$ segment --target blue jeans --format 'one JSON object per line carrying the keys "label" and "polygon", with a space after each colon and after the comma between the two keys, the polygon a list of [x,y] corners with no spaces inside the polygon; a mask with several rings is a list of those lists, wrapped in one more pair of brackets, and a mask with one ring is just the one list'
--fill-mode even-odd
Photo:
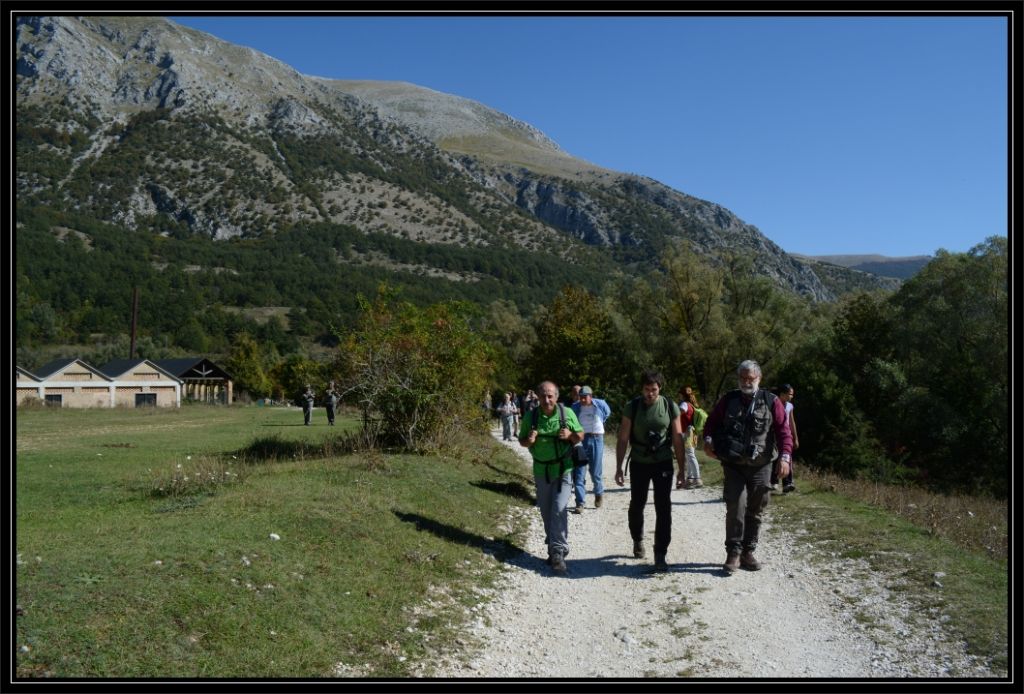
{"label": "blue jeans", "polygon": [[583,441],[583,445],[589,457],[589,461],[587,465],[574,468],[573,473],[573,482],[576,505],[583,506],[586,492],[586,474],[589,469],[595,495],[604,495],[603,472],[604,434],[586,434]]}
{"label": "blue jeans", "polygon": [[568,471],[548,482],[543,474],[535,475],[537,503],[541,513],[544,525],[546,542],[548,546],[548,551],[550,555],[560,554],[564,556],[568,553],[568,503],[570,491],[570,471]]}

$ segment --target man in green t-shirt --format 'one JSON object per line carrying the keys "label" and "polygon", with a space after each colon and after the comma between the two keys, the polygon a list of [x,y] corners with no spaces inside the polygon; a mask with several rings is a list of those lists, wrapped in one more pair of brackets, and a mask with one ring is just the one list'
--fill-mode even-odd
{"label": "man in green t-shirt", "polygon": [[[571,408],[558,405],[558,386],[550,381],[545,381],[539,385],[537,392],[540,404],[536,411],[536,422],[532,412],[523,416],[518,438],[521,445],[530,449],[532,457],[537,499],[544,524],[549,557],[548,562],[556,573],[564,574],[567,570],[564,559],[569,549],[567,542],[568,528],[568,501],[572,491],[570,477],[573,467],[571,452],[574,445],[583,439],[583,429]],[[561,422],[564,415],[564,428]]]}
{"label": "man in green t-shirt", "polygon": [[654,538],[654,566],[657,571],[667,571],[666,553],[671,540],[671,490],[673,486],[673,450],[678,464],[677,480],[681,485],[685,477],[685,456],[679,406],[670,399],[660,394],[665,382],[660,372],[646,370],[641,377],[642,394],[625,405],[617,440],[615,482],[624,487],[624,461],[628,448],[630,452],[631,493],[628,514],[629,529],[634,543],[633,550],[634,557],[642,559],[645,555],[643,540],[644,512],[649,488],[653,482],[656,519]]}

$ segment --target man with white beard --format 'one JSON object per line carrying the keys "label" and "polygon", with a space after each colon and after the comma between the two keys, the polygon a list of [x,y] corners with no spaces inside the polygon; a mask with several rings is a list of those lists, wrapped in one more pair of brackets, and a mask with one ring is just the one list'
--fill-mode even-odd
{"label": "man with white beard", "polygon": [[753,571],[760,569],[760,564],[754,556],[763,513],[770,499],[772,463],[776,446],[781,450],[780,477],[788,474],[792,449],[792,438],[784,402],[768,390],[760,388],[761,370],[757,362],[747,359],[739,364],[737,371],[739,388],[723,395],[710,414],[704,428],[704,449],[706,454],[722,462],[726,508],[726,542],[727,558],[723,568],[730,574],[740,567]]}

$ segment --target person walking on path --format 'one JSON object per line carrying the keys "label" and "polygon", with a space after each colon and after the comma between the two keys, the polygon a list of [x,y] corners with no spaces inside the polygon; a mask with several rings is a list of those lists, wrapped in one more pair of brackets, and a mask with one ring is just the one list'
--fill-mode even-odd
{"label": "person walking on path", "polygon": [[721,461],[723,467],[726,508],[726,560],[723,567],[730,575],[738,568],[755,571],[762,567],[754,555],[758,540],[762,516],[769,502],[773,452],[776,445],[780,450],[780,475],[788,475],[792,446],[792,439],[783,401],[767,390],[760,388],[761,370],[757,362],[747,359],[739,364],[737,371],[739,388],[724,395],[716,404],[704,427],[704,449],[706,454]]}
{"label": "person walking on path", "polygon": [[580,391],[580,400],[570,406],[576,415],[584,431],[583,445],[586,449],[588,464],[573,468],[573,481],[576,505],[574,509],[574,513],[582,513],[585,505],[586,483],[586,475],[589,470],[595,497],[595,508],[599,508],[603,505],[604,484],[603,477],[604,423],[610,415],[610,408],[605,400],[593,397],[593,389],[585,384]]}
{"label": "person walking on path", "polygon": [[502,424],[503,440],[510,441],[513,439],[513,428],[516,412],[516,407],[510,393],[505,392],[503,401],[498,407],[498,413]]}
{"label": "person walking on path", "polygon": [[663,375],[655,371],[645,371],[641,378],[641,394],[626,404],[620,425],[616,449],[616,466],[615,481],[621,488],[625,480],[624,463],[628,448],[630,465],[631,493],[628,514],[628,524],[633,543],[633,554],[637,559],[646,556],[643,541],[644,512],[649,488],[653,482],[656,519],[654,537],[654,568],[658,571],[668,571],[666,557],[671,538],[671,492],[673,484],[673,450],[678,463],[677,482],[683,482],[685,473],[685,462],[679,406],[660,393],[664,383]]}
{"label": "person walking on path", "polygon": [[[792,448],[794,456],[799,446],[799,439],[795,423],[793,399],[795,391],[789,383],[782,385],[775,391],[779,398],[784,402],[793,441]],[[793,480],[795,461],[790,460],[789,474],[782,477],[782,493],[789,493],[796,490]],[[773,468],[771,483],[773,491],[778,491],[779,478],[777,463]]]}
{"label": "person walking on path", "polygon": [[699,465],[695,452],[696,436],[697,413],[699,406],[691,387],[687,386],[679,391],[680,400],[679,405],[681,416],[681,428],[683,432],[686,461],[686,477],[685,482],[676,488],[691,489],[703,487]]}
{"label": "person walking on path", "polygon": [[309,426],[311,423],[311,415],[315,400],[315,395],[311,386],[311,384],[306,384],[305,390],[300,397],[299,400],[303,410],[304,420],[304,425]]}
{"label": "person walking on path", "polygon": [[549,564],[556,573],[565,574],[567,570],[564,560],[569,551],[568,540],[568,503],[571,487],[570,475],[573,467],[571,452],[574,445],[583,440],[583,430],[574,412],[558,402],[558,386],[550,381],[544,381],[538,386],[539,406],[528,416],[523,417],[518,438],[521,445],[529,449],[532,457],[537,502],[544,525]]}
{"label": "person walking on path", "polygon": [[334,381],[330,381],[325,391],[325,407],[328,420],[330,426],[335,426],[335,413],[337,405],[339,401],[339,394],[337,393]]}

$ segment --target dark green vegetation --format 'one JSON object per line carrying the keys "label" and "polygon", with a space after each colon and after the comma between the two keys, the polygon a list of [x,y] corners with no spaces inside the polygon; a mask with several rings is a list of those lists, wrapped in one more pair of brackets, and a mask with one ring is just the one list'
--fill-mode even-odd
{"label": "dark green vegetation", "polygon": [[[471,589],[491,584],[499,561],[519,550],[519,533],[502,524],[509,506],[530,503],[514,491],[529,483],[515,457],[482,438],[431,456],[380,453],[326,454],[336,439],[357,428],[343,417],[341,427],[327,428],[322,409],[315,413],[312,427],[302,427],[298,408],[212,408],[197,406],[171,411],[111,410],[36,410],[17,413],[17,441],[17,675],[27,677],[260,677],[403,676],[431,650],[452,642],[466,607],[480,600]],[[213,460],[240,474],[238,480],[172,496],[159,491],[169,477],[206,470]]]}
{"label": "dark green vegetation", "polygon": [[864,476],[882,481],[913,481],[934,489],[990,493],[1005,499],[1009,491],[1008,262],[1006,239],[994,237],[964,254],[940,253],[894,295],[860,295],[842,303],[829,323],[803,335],[799,347],[775,373],[777,381],[790,381],[798,390],[801,451],[814,465],[850,476]]}
{"label": "dark green vegetation", "polygon": [[[234,334],[244,329],[281,356],[298,350],[301,343],[315,340],[332,343],[332,328],[349,327],[357,311],[357,294],[374,295],[378,284],[386,280],[402,290],[404,296],[420,305],[451,299],[473,301],[505,299],[527,308],[532,301],[548,301],[564,281],[562,261],[553,256],[513,249],[499,253],[492,250],[415,242],[381,234],[364,234],[351,227],[324,224],[298,225],[261,239],[218,242],[201,236],[165,237],[153,232],[132,233],[73,214],[34,207],[19,217],[16,245],[18,347],[25,350],[49,343],[87,342],[92,334],[124,335],[130,323],[132,286],[140,287],[140,334],[155,339],[158,345],[191,353],[227,354]],[[430,265],[464,280],[427,277],[421,272],[348,262],[343,259],[376,252],[397,265]],[[275,317],[260,324],[224,307],[288,306],[287,324]],[[596,288],[602,274],[598,264],[583,272],[586,287]],[[50,230],[55,227],[72,228],[86,236],[88,244],[72,234],[61,237]]]}

